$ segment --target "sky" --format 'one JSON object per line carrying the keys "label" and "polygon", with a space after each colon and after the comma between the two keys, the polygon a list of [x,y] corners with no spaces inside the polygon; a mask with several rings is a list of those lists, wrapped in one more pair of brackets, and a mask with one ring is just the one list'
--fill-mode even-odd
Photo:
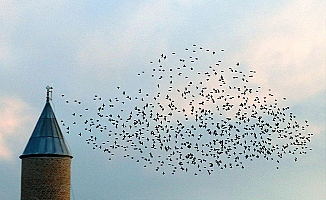
{"label": "sky", "polygon": [[16,1],[0,0],[0,186],[1,199],[8,200],[20,198],[21,155],[45,104],[46,85],[54,85],[52,105],[58,120],[71,118],[71,112],[62,101],[61,94],[74,98],[82,99],[86,104],[95,93],[107,98],[117,95],[116,85],[133,91],[135,87],[149,86],[151,82],[146,79],[136,83],[134,77],[154,60],[158,59],[162,53],[181,52],[195,44],[210,49],[225,50],[223,60],[230,63],[240,62],[244,67],[257,72],[251,83],[266,88],[271,88],[278,98],[287,97],[286,103],[301,121],[308,120],[310,125],[307,131],[315,133],[309,145],[313,150],[303,156],[296,162],[285,158],[278,171],[263,159],[249,163],[244,170],[238,169],[229,169],[217,171],[211,175],[203,174],[196,176],[184,173],[162,175],[131,160],[117,156],[110,161],[108,155],[87,146],[84,138],[72,133],[64,135],[73,155],[71,180],[72,188],[72,199],[173,199],[181,200],[190,199],[305,199],[326,199],[326,157],[325,153],[326,117],[326,51],[326,9],[324,0],[256,1],[192,0],[118,1],[63,1],[28,1],[24,0]]}

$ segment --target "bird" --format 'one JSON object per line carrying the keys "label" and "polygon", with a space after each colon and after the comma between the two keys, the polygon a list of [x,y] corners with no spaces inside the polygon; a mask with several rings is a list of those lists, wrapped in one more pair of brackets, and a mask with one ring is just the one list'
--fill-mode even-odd
{"label": "bird", "polygon": [[[276,163],[278,170],[281,166],[281,162],[287,155],[293,156],[295,162],[313,148],[306,147],[314,134],[308,133],[308,121],[298,122],[295,115],[291,112],[289,106],[281,107],[272,91],[256,85],[247,83],[254,79],[255,70],[247,70],[232,66],[226,66],[222,60],[216,61],[216,57],[225,49],[217,51],[194,44],[183,52],[161,53],[155,61],[151,61],[139,71],[135,73],[135,80],[142,84],[144,80],[151,80],[153,84],[141,87],[127,88],[116,86],[115,91],[107,91],[107,96],[92,95],[89,102],[78,103],[73,106],[69,103],[77,99],[62,98],[69,110],[74,109],[67,120],[61,119],[61,123],[71,134],[78,127],[84,129],[78,135],[87,138],[86,143],[92,150],[109,153],[109,160],[114,161],[110,157],[121,155],[138,163],[142,163],[143,167],[149,170],[151,165],[155,165],[154,170],[163,174],[188,173],[196,176],[204,173],[211,175],[218,170],[241,168],[245,170],[246,163],[261,160]],[[240,62],[234,62],[236,66],[240,66]],[[73,121],[68,119],[74,117]]]}

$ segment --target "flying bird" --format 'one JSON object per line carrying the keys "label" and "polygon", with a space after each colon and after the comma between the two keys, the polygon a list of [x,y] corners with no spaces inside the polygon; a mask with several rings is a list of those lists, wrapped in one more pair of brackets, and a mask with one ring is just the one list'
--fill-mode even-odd
{"label": "flying bird", "polygon": [[[254,77],[256,71],[224,64],[220,59],[225,50],[216,51],[199,47],[195,44],[186,49],[180,55],[175,50],[170,54],[162,53],[156,61],[150,61],[150,67],[146,66],[139,72],[135,74],[135,80],[141,83],[147,79],[153,80],[153,87],[144,84],[142,88],[124,88],[122,93],[117,91],[123,88],[116,85],[116,92],[110,91],[102,91],[108,93],[106,97],[93,96],[89,98],[94,101],[86,108],[81,106],[88,103],[76,104],[70,108],[75,108],[69,118],[61,121],[62,125],[66,124],[68,133],[76,132],[93,149],[106,153],[111,161],[115,155],[124,153],[124,157],[143,163],[143,167],[152,169],[164,175],[168,173],[173,174],[179,172],[195,174],[204,173],[211,175],[218,170],[239,168],[244,170],[247,163],[262,159],[275,164],[277,170],[281,165],[281,160],[288,156],[293,156],[295,163],[312,148],[307,147],[313,134],[307,133],[308,121],[304,120],[304,126],[296,119],[289,106],[281,107],[271,90],[265,90],[261,87],[253,84],[248,84]],[[65,99],[66,105],[70,106],[72,101]],[[83,131],[73,131],[77,127],[83,128]],[[241,64],[236,61],[236,66]]]}

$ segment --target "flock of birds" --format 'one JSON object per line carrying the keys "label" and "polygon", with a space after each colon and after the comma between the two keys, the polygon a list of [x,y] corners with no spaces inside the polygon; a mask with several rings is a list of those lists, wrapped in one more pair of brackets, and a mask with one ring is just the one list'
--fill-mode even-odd
{"label": "flock of birds", "polygon": [[115,91],[109,91],[117,96],[113,97],[103,97],[97,94],[92,97],[94,105],[87,107],[77,99],[69,100],[63,93],[62,98],[72,110],[72,116],[67,120],[60,120],[67,133],[72,133],[86,138],[86,143],[92,146],[93,150],[100,150],[108,154],[110,160],[115,156],[123,156],[143,164],[144,167],[150,167],[163,174],[169,173],[174,174],[178,171],[188,172],[197,175],[201,172],[212,174],[214,170],[233,168],[245,168],[246,163],[259,159],[265,159],[275,163],[277,170],[282,158],[289,155],[294,161],[298,160],[299,155],[305,154],[312,149],[307,146],[311,139],[312,133],[305,133],[309,125],[307,121],[299,123],[288,106],[282,107],[287,98],[276,99],[270,88],[265,90],[260,87],[250,83],[256,72],[248,69],[240,63],[226,64],[221,60],[225,50],[214,51],[194,45],[180,53],[161,54],[155,62],[151,62],[135,76],[137,83],[144,84],[142,88],[124,88],[117,86]]}

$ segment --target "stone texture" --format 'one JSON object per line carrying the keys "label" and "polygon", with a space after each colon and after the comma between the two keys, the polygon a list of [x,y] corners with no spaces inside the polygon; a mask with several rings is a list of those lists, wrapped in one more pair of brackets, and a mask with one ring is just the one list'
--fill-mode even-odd
{"label": "stone texture", "polygon": [[21,188],[21,199],[24,200],[40,199],[45,200],[45,199],[54,200],[70,200],[70,173],[71,157],[27,157],[22,159],[22,165]]}

